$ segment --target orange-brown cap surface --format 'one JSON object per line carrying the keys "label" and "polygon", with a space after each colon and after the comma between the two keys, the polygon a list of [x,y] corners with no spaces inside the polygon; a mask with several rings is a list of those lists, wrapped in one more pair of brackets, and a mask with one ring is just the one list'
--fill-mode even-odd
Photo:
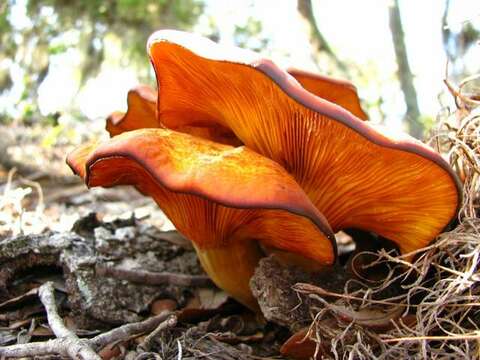
{"label": "orange-brown cap surface", "polygon": [[425,246],[454,218],[461,200],[458,180],[448,164],[432,149],[410,137],[395,138],[377,130],[367,122],[361,120],[339,106],[315,96],[301,87],[297,81],[270,61],[260,58],[257,54],[237,48],[225,48],[199,36],[165,29],[150,36],[148,48],[162,94],[158,106],[159,119],[168,127],[177,128],[182,126],[217,123],[230,130],[248,147],[278,162],[292,174],[319,210],[323,213],[334,230],[351,227],[372,231],[396,242],[403,253]]}
{"label": "orange-brown cap surface", "polygon": [[249,290],[248,282],[261,255],[257,241],[270,247],[292,252],[326,265],[333,264],[336,256],[334,237],[329,225],[292,177],[278,164],[244,147],[235,148],[164,129],[143,129],[123,133],[94,148],[91,144],[79,148],[68,156],[67,161],[75,173],[83,177],[88,186],[98,186],[133,185],[143,193],[152,197],[171,220],[178,230],[193,242],[206,271],[218,285],[247,306],[254,307],[255,302]]}

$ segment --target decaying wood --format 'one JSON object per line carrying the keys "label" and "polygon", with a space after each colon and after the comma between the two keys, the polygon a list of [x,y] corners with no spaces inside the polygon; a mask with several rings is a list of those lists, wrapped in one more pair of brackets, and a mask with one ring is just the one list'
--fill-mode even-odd
{"label": "decaying wood", "polygon": [[[47,233],[40,235],[21,236],[5,239],[0,242],[0,301],[5,301],[16,296],[10,290],[10,284],[17,274],[28,273],[29,269],[43,268],[56,269],[59,274],[63,274],[68,301],[78,324],[83,327],[103,327],[108,324],[115,325],[142,320],[140,314],[148,309],[149,305],[157,298],[169,298],[176,299],[180,306],[184,305],[190,288],[205,283],[197,279],[205,279],[203,273],[193,250],[162,240],[162,233],[148,226],[135,224],[133,219],[112,223],[103,224],[91,217],[83,220],[83,225],[74,227],[78,233]],[[138,271],[146,271],[150,274],[167,272],[177,274],[184,282],[180,287],[177,277],[164,278],[163,286],[135,283],[122,279],[103,276],[97,272],[97,267],[125,269],[129,274]],[[174,283],[166,283],[170,278],[174,279]],[[193,275],[194,282],[186,281]]]}
{"label": "decaying wood", "polygon": [[334,268],[322,273],[307,273],[298,268],[282,265],[272,256],[261,259],[250,282],[250,286],[254,295],[257,299],[263,314],[267,320],[280,324],[288,328],[293,332],[301,330],[311,322],[312,318],[310,312],[310,299],[306,296],[301,296],[294,290],[293,286],[297,283],[320,283],[330,288],[342,289],[349,276],[343,270]]}
{"label": "decaying wood", "polygon": [[[99,335],[91,339],[80,339],[84,345],[88,346],[97,351],[109,344],[121,341],[126,340],[135,335],[139,335],[151,331],[170,318],[172,312],[166,312],[162,314],[145,320],[140,322],[127,324],[114,329]],[[55,354],[66,356],[70,356],[67,346],[71,345],[71,341],[65,337],[49,340],[49,341],[15,345],[0,347],[0,356],[7,357],[16,357],[41,356]],[[96,357],[91,359],[99,358],[95,353]]]}

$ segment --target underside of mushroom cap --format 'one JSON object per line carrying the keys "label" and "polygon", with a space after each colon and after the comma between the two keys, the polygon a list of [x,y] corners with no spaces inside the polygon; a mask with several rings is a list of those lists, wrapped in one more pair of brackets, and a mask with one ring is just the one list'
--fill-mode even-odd
{"label": "underside of mushroom cap", "polygon": [[349,111],[360,119],[367,121],[368,117],[361,106],[356,87],[350,82],[325,76],[294,68],[290,68],[286,71],[292,76],[308,91],[317,96],[340,106]]}
{"label": "underside of mushroom cap", "polygon": [[185,126],[217,123],[229,129],[248,147],[278,162],[292,174],[316,206],[328,220],[334,231],[344,228],[351,227],[372,231],[395,242],[404,254],[426,245],[447,226],[454,217],[461,202],[458,180],[448,164],[432,149],[410,137],[396,138],[378,131],[367,122],[361,120],[339,106],[315,96],[300,86],[297,81],[270,61],[260,58],[257,54],[236,48],[225,48],[197,35],[167,30],[154,33],[147,44],[162,95],[158,104],[158,116],[166,126],[174,128]]}
{"label": "underside of mushroom cap", "polygon": [[235,148],[163,129],[144,129],[123,133],[98,146],[87,145],[76,150],[68,156],[67,161],[75,173],[83,176],[88,186],[100,186],[133,185],[143,193],[152,197],[162,209],[179,231],[194,243],[204,267],[216,283],[248,306],[252,304],[248,281],[260,256],[257,241],[270,247],[295,253],[324,265],[330,265],[335,262],[336,252],[334,236],[328,224],[292,177],[277,164],[244,147]]}
{"label": "underside of mushroom cap", "polygon": [[[147,85],[139,85],[129,91],[127,97],[127,103],[128,107],[127,112],[114,112],[107,118],[106,125],[106,129],[112,137],[127,131],[145,128],[161,128],[163,127],[156,113],[158,95],[156,90]],[[303,87],[314,94],[343,107],[363,119],[367,118],[361,107],[357,92],[355,86],[349,82],[328,77],[297,69],[292,68],[287,70],[294,78],[298,80]],[[229,128],[224,127],[217,123],[204,124],[200,126],[187,125],[175,127],[177,131],[186,133],[224,144],[235,146],[239,146],[243,144]]]}
{"label": "underside of mushroom cap", "polygon": [[106,125],[106,129],[112,137],[120,134],[126,131],[143,128],[156,128],[161,127],[157,119],[156,111],[157,103],[157,91],[146,85],[140,85],[128,91],[127,100],[127,104],[128,108],[126,113],[118,112],[114,112],[107,118]]}
{"label": "underside of mushroom cap", "polygon": [[[128,131],[146,128],[164,128],[158,118],[156,113],[157,103],[157,91],[146,85],[140,85],[128,91],[127,100],[128,109],[126,113],[120,112],[114,112],[106,119],[106,130],[112,137]],[[228,129],[218,124],[212,124],[212,126],[204,126],[200,127],[187,125],[178,128],[177,131],[189,134],[224,144],[235,146],[243,145],[229,128]]]}

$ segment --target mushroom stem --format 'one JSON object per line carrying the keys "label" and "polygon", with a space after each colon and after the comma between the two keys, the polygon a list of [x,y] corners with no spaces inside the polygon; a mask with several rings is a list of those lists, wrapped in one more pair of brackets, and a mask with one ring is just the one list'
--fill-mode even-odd
{"label": "mushroom stem", "polygon": [[258,305],[250,290],[249,282],[261,257],[264,256],[257,242],[253,241],[243,241],[239,242],[234,242],[227,247],[207,248],[206,249],[195,246],[197,254],[203,268],[217,286],[221,288],[242,304],[254,311],[258,311]]}

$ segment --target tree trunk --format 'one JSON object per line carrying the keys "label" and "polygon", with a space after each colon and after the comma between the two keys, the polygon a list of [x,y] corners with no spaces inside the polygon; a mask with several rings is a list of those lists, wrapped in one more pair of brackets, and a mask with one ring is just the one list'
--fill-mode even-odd
{"label": "tree trunk", "polygon": [[297,8],[300,15],[304,21],[307,30],[309,34],[310,42],[312,46],[314,55],[314,61],[319,58],[322,53],[326,54],[333,62],[336,66],[344,75],[348,76],[348,67],[337,57],[320,31],[318,27],[313,13],[312,2],[311,0],[297,0]]}
{"label": "tree trunk", "polygon": [[423,125],[420,120],[420,114],[415,87],[414,88],[413,77],[408,60],[404,37],[404,33],[401,21],[401,18],[398,0],[393,0],[389,8],[389,20],[398,69],[398,76],[403,94],[405,103],[407,108],[405,116],[411,134],[416,137],[422,139],[423,137]]}
{"label": "tree trunk", "polygon": [[448,26],[448,22],[447,22],[450,9],[450,1],[446,0],[445,3],[444,11],[442,17],[442,39],[445,52],[447,56],[449,62],[453,60],[454,60],[454,55],[451,49],[450,42],[453,40],[452,37],[453,34]]}

